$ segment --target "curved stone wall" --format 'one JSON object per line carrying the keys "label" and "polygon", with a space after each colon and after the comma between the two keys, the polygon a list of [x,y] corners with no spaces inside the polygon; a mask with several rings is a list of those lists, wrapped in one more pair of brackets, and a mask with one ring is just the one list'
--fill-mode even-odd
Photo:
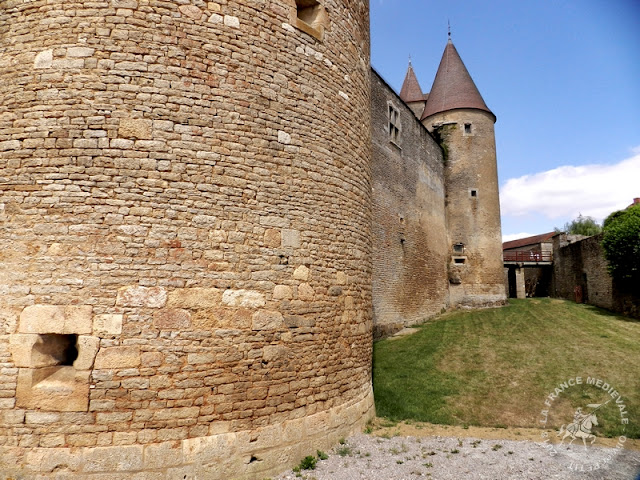
{"label": "curved stone wall", "polygon": [[328,0],[310,10],[292,0],[193,1],[119,0],[89,2],[36,0],[28,2],[8,0],[0,12],[0,292],[0,434],[2,470],[86,478],[154,471],[154,478],[262,478],[360,427],[373,412],[371,392],[371,237],[368,1]]}
{"label": "curved stone wall", "polygon": [[475,109],[455,109],[433,115],[422,121],[426,127],[437,135],[446,146],[445,175],[447,190],[446,212],[452,259],[449,265],[450,299],[452,305],[476,306],[505,304],[506,296],[504,285],[504,269],[502,258],[500,211],[494,126],[495,117],[486,111]]}

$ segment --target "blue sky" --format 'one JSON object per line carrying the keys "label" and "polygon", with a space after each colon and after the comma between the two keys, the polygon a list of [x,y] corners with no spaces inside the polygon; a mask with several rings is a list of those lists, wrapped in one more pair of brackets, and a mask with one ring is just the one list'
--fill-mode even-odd
{"label": "blue sky", "polygon": [[372,66],[399,92],[406,71],[409,55],[423,91],[429,91],[447,40],[447,20],[451,23],[452,39],[487,104],[497,116],[496,135],[501,201],[503,238],[509,239],[551,231],[581,214],[601,220],[609,213],[629,205],[635,197],[640,197],[640,0],[497,1],[453,0],[446,2],[426,0],[371,0]]}

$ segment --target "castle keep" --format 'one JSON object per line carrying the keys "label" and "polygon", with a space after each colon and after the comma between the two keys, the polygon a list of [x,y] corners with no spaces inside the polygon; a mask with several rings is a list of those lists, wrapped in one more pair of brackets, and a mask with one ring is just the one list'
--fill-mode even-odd
{"label": "castle keep", "polygon": [[371,381],[373,316],[384,335],[452,306],[501,303],[503,295],[492,114],[483,103],[431,104],[452,81],[442,64],[429,99],[397,96],[370,67],[368,2],[364,0],[223,0],[218,1],[100,0],[92,1],[4,0],[0,16],[0,472],[9,477],[46,478],[262,479],[362,428],[374,414]]}

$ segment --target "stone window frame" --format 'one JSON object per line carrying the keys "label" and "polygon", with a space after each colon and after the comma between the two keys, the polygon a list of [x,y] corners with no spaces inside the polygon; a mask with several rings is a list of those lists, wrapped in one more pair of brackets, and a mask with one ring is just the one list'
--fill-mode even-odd
{"label": "stone window frame", "polygon": [[386,129],[389,136],[391,142],[397,146],[399,146],[399,140],[402,129],[401,127],[400,112],[399,108],[390,101],[387,104],[387,127]]}
{"label": "stone window frame", "polygon": [[[35,409],[46,411],[88,411],[89,403],[90,376],[99,346],[100,338],[92,334],[92,307],[87,305],[76,306],[60,305],[33,305],[25,308],[20,316],[17,332],[9,335],[9,347],[14,365],[18,368],[18,374],[16,392],[16,406],[20,408]],[[69,340],[74,342],[75,355],[64,351],[69,345]]]}
{"label": "stone window frame", "polygon": [[298,29],[310,35],[320,41],[323,41],[325,30],[328,26],[329,20],[326,8],[317,0],[289,0],[290,6],[290,13],[289,17],[290,23]]}

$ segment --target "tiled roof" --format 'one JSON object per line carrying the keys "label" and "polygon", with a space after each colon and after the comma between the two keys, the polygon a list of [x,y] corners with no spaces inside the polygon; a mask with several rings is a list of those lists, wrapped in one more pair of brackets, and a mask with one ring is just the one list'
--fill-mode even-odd
{"label": "tiled roof", "polygon": [[460,108],[471,108],[483,110],[493,114],[488,108],[460,57],[453,43],[449,40],[446,46],[435,78],[429,96],[422,119],[437,113]]}
{"label": "tiled roof", "polygon": [[408,68],[399,96],[405,103],[424,101],[424,97],[416,76],[412,67],[410,62]]}
{"label": "tiled roof", "polygon": [[524,238],[502,243],[503,250],[507,250],[541,243],[546,243],[551,241],[551,238],[558,232],[551,232],[547,233]]}

